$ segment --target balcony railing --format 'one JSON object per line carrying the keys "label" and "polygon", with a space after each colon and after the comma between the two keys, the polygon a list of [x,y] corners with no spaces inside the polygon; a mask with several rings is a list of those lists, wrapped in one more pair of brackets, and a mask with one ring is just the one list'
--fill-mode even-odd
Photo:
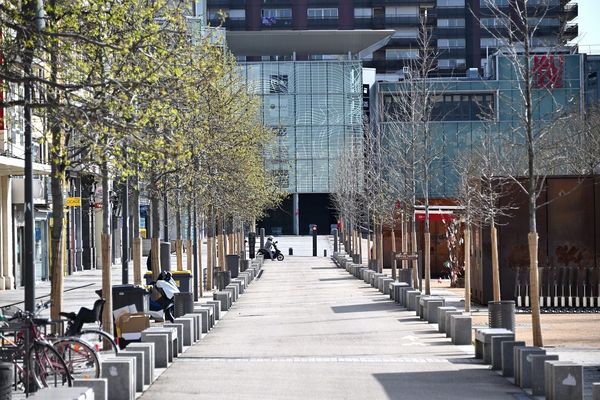
{"label": "balcony railing", "polygon": [[309,17],[307,21],[309,27],[318,29],[321,28],[321,29],[328,28],[337,28],[339,24],[339,20],[337,17],[323,18],[311,18]]}
{"label": "balcony railing", "polygon": [[290,29],[292,26],[292,18],[261,18],[261,29]]}
{"label": "balcony railing", "polygon": [[238,30],[246,30],[246,19],[235,19],[227,18],[223,21],[219,19],[211,19],[208,21],[211,27],[216,27],[222,24],[221,27],[231,31]]}

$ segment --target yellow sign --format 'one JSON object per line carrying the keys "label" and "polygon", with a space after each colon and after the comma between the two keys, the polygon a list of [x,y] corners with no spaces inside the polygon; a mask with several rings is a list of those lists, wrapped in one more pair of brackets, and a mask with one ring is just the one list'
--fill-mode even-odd
{"label": "yellow sign", "polygon": [[81,205],[81,197],[67,197],[66,199],[65,206],[70,207],[80,207]]}

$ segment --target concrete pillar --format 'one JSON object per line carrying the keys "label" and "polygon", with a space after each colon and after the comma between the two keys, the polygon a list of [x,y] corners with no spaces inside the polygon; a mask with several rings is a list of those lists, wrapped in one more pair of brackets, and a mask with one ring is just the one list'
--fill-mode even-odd
{"label": "concrete pillar", "polygon": [[299,194],[294,192],[293,197],[293,229],[294,235],[299,235],[299,212],[300,214],[299,205]]}

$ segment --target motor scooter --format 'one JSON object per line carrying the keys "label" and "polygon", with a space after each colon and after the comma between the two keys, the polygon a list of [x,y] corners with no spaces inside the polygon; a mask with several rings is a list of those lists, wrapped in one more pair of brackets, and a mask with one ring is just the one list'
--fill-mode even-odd
{"label": "motor scooter", "polygon": [[152,283],[154,288],[161,296],[156,300],[150,300],[150,314],[155,317],[159,316],[155,313],[162,310],[164,313],[164,319],[174,323],[174,316],[173,312],[174,306],[174,295],[180,292],[170,272],[166,271],[162,271],[158,276],[156,281]]}
{"label": "motor scooter", "polygon": [[284,260],[284,256],[277,247],[276,245],[277,241],[276,241],[274,242],[273,243],[273,250],[274,248],[273,254],[273,258],[271,257],[271,253],[267,250],[263,249],[259,249],[257,253],[257,255],[262,255],[266,259],[270,259],[275,260],[276,258],[279,262]]}

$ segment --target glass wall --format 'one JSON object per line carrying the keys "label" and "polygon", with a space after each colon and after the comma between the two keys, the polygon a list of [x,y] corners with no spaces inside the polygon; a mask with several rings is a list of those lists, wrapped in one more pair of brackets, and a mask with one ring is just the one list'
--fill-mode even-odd
{"label": "glass wall", "polygon": [[291,193],[329,193],[336,161],[343,145],[351,140],[352,136],[362,137],[362,70],[360,62],[344,61],[317,61],[301,62],[279,62],[245,63],[240,65],[250,91],[262,97],[263,123],[277,131],[276,145],[267,153],[267,165],[284,189]]}

